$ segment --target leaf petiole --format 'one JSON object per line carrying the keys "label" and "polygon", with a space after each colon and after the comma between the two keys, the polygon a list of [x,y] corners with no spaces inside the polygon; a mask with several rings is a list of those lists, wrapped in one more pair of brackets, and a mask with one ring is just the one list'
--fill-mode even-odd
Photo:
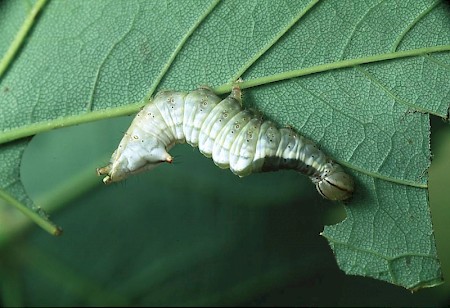
{"label": "leaf petiole", "polygon": [[48,220],[38,214],[38,212],[33,210],[14,198],[3,190],[0,190],[0,198],[16,208],[33,221],[41,227],[48,232],[53,235],[58,236],[62,234],[62,229],[58,226],[55,225]]}

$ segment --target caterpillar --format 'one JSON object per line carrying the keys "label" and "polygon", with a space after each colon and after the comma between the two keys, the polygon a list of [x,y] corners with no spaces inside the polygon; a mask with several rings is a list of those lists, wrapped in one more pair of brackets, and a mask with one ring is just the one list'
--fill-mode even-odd
{"label": "caterpillar", "polygon": [[257,111],[242,108],[242,96],[240,88],[236,84],[228,97],[222,99],[207,87],[202,87],[189,93],[185,92],[165,91],[160,92],[138,113],[113,154],[108,165],[97,169],[97,175],[105,175],[103,182],[107,184],[122,180],[133,174],[150,170],[162,163],[172,163],[173,157],[167,152],[176,144],[186,142],[199,149],[202,154],[213,159],[214,163],[221,168],[230,168],[233,173],[241,177],[257,172],[276,171],[282,169],[293,169],[310,177],[320,195],[329,200],[344,200],[350,198],[354,190],[354,181],[340,166],[329,158],[311,141],[288,128],[277,128],[273,122],[263,119]]}

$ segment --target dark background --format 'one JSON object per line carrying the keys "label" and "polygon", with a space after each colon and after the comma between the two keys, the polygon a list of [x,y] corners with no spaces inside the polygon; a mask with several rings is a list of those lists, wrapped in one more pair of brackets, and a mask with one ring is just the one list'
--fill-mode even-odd
{"label": "dark background", "polygon": [[[324,225],[338,222],[346,216],[343,206],[322,199],[306,177],[290,171],[253,175],[240,179],[227,170],[221,170],[191,146],[183,145],[174,148],[175,164],[161,166],[149,173],[136,176],[124,182],[109,186],[101,185],[101,179],[95,176],[95,167],[104,165],[132,119],[128,117],[53,131],[34,137],[25,153],[22,164],[22,179],[29,193],[38,204],[51,209],[52,219],[64,228],[64,235],[56,239],[27,221],[17,218],[17,232],[3,238],[0,248],[0,271],[3,305],[49,306],[102,305],[162,305],[329,306],[448,306],[450,302],[448,283],[412,294],[409,290],[369,278],[346,276],[338,267],[326,240],[319,235]],[[430,173],[430,199],[438,251],[445,275],[450,274],[450,246],[446,238],[450,216],[448,183],[449,179],[450,134],[447,123],[433,119],[432,150],[435,155]]]}

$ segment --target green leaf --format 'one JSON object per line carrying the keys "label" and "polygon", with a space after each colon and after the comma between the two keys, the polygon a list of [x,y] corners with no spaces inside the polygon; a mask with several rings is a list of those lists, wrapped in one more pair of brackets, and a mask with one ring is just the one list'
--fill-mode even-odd
{"label": "green leaf", "polygon": [[[189,90],[206,83],[224,94],[238,77],[243,77],[246,106],[255,106],[280,125],[289,125],[316,142],[354,175],[357,185],[355,196],[346,206],[348,216],[342,223],[326,227],[323,233],[333,249],[340,267],[347,273],[377,278],[411,289],[433,286],[442,282],[429,210],[427,184],[427,171],[430,164],[430,114],[447,119],[450,93],[450,11],[445,1],[418,1],[405,5],[403,1],[294,1],[275,4],[271,1],[192,1],[173,2],[145,1],[55,1],[46,6],[29,37],[0,80],[0,107],[1,142],[0,157],[4,163],[0,171],[1,196],[11,196],[33,208],[19,177],[20,159],[28,141],[20,138],[54,128],[131,113],[141,106],[144,98],[163,88]],[[8,1],[0,3],[0,20],[14,21],[9,27],[0,27],[0,51],[6,52],[26,15],[23,7]]]}

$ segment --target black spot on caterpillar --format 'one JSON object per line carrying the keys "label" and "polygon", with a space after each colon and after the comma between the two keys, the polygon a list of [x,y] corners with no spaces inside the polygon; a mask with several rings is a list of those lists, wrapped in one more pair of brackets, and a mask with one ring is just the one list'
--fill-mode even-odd
{"label": "black spot on caterpillar", "polygon": [[106,175],[102,181],[106,184],[118,181],[138,172],[150,170],[164,162],[170,163],[174,160],[167,151],[176,144],[186,142],[195,147],[198,146],[201,153],[212,158],[215,164],[221,168],[230,168],[232,172],[241,177],[257,172],[275,171],[282,169],[293,169],[310,177],[321,196],[331,200],[345,200],[352,196],[354,189],[353,179],[340,166],[325,155],[313,142],[298,134],[289,128],[278,128],[271,121],[263,120],[256,111],[243,109],[240,88],[236,85],[229,96],[222,100],[207,87],[203,87],[189,93],[168,91],[159,92],[137,115],[112,156],[109,164],[97,170],[98,175]]}

